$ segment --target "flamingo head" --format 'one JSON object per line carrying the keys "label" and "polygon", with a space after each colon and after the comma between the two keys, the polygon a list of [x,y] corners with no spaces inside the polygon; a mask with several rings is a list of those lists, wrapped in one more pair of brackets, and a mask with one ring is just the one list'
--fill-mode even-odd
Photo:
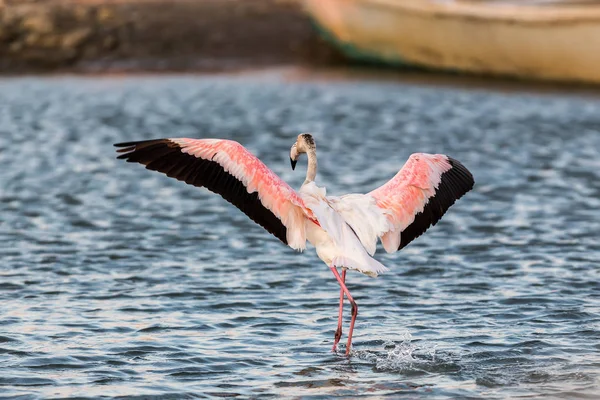
{"label": "flamingo head", "polygon": [[299,135],[298,136],[297,141],[292,145],[290,152],[290,160],[293,171],[294,170],[298,159],[301,154],[306,153],[311,150],[316,150],[315,142],[311,134],[304,133]]}

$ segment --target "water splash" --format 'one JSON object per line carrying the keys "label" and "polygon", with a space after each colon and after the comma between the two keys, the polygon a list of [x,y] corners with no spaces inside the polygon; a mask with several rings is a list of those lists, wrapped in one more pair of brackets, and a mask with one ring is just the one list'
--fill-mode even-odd
{"label": "water splash", "polygon": [[389,341],[383,344],[385,349],[389,349],[384,356],[378,357],[375,361],[377,370],[402,370],[406,368],[410,368],[414,363],[420,361],[412,354],[419,349],[413,342],[411,333],[407,331],[403,333],[399,342]]}
{"label": "water splash", "polygon": [[410,376],[438,373],[458,372],[466,368],[461,362],[463,353],[451,350],[438,350],[439,344],[428,341],[414,340],[410,332],[405,331],[397,341],[387,341],[383,343],[384,350],[364,350],[353,352],[354,356],[373,365],[374,370],[378,372],[386,372],[399,373]]}

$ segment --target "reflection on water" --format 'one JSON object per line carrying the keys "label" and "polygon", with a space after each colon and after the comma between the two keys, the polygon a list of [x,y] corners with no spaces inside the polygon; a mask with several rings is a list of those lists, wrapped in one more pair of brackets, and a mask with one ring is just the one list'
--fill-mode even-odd
{"label": "reflection on water", "polygon": [[[157,395],[175,399],[202,396],[278,397],[287,396],[378,396],[507,398],[521,396],[595,397],[600,372],[599,287],[600,177],[600,102],[593,97],[583,98],[427,87],[398,82],[287,82],[262,76],[218,77],[157,77],[129,78],[25,78],[0,81],[0,347],[0,392],[7,396],[32,394],[27,398]],[[338,286],[312,250],[299,254],[288,249],[219,197],[115,159],[113,142],[168,136],[217,137],[240,140],[296,188],[302,183],[304,172],[289,169],[288,148],[300,131],[315,131],[319,153],[319,182],[332,194],[367,191],[391,178],[413,151],[442,152],[461,160],[473,171],[478,183],[474,191],[457,203],[438,225],[397,255],[377,254],[392,271],[376,280],[350,272],[347,281],[360,307],[352,358],[330,352],[337,316]]]}

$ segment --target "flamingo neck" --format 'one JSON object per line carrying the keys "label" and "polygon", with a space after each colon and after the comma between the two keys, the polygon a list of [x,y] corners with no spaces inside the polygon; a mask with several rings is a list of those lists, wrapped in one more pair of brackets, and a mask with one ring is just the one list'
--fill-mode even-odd
{"label": "flamingo neck", "polygon": [[316,150],[314,149],[309,149],[307,153],[308,163],[308,165],[306,177],[304,184],[306,184],[314,181],[316,176],[317,170],[317,163]]}

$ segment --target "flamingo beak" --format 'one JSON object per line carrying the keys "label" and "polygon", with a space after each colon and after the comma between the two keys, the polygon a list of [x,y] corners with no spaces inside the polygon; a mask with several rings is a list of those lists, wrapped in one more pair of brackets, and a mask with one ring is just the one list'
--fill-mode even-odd
{"label": "flamingo beak", "polygon": [[299,157],[299,153],[297,149],[297,143],[295,143],[290,150],[290,159],[292,170],[295,170],[295,165],[296,167],[297,160]]}

